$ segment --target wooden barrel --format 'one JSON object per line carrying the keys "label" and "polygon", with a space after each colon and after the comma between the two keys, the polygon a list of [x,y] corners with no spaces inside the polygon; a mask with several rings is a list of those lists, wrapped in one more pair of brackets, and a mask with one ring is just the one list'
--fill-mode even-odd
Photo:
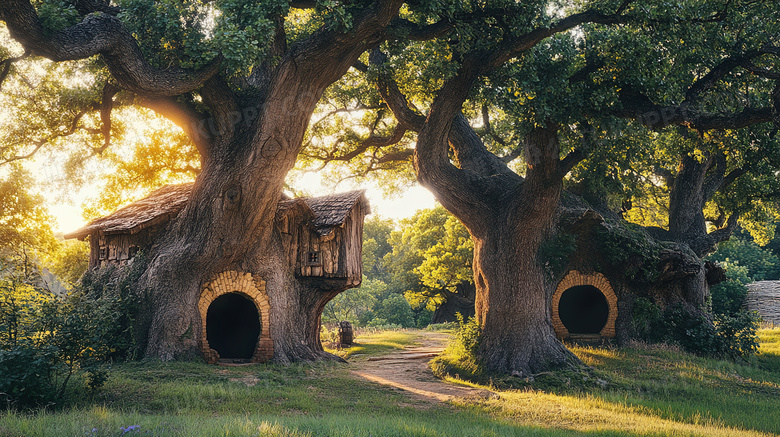
{"label": "wooden barrel", "polygon": [[341,321],[339,324],[339,342],[342,346],[347,345],[352,345],[353,341],[353,329],[349,321]]}

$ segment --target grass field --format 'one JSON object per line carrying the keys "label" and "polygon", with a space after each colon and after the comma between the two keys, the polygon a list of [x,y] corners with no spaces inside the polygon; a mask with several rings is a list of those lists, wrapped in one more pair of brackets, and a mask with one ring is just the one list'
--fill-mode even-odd
{"label": "grass field", "polygon": [[412,400],[402,392],[364,381],[350,373],[366,357],[415,343],[415,331],[381,333],[357,338],[359,346],[345,353],[353,364],[319,363],[313,365],[221,367],[195,363],[140,362],[115,365],[104,389],[91,397],[73,398],[71,407],[31,414],[0,412],[0,436],[258,436],[437,436],[588,435],[605,436],[628,435],[777,435],[780,429],[780,328],[761,331],[762,352],[748,363],[703,359],[667,348],[638,346],[622,349],[572,348],[605,381],[586,391],[574,384],[555,387],[539,385],[520,390],[495,390],[493,395],[443,404],[432,404]]}

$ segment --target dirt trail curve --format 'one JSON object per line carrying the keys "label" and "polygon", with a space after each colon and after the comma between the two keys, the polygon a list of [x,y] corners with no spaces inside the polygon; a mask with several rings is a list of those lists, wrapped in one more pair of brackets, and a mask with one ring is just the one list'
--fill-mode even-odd
{"label": "dirt trail curve", "polygon": [[780,281],[759,281],[747,285],[749,291],[746,299],[746,303],[749,310],[756,311],[761,315],[763,322],[772,326],[780,326]]}
{"label": "dirt trail curve", "polygon": [[448,401],[454,398],[475,396],[482,397],[491,396],[489,391],[459,385],[443,381],[435,377],[428,367],[428,362],[435,356],[442,352],[449,338],[446,334],[423,331],[419,331],[421,345],[408,348],[378,357],[373,357],[364,362],[353,362],[354,368],[351,373],[367,380],[396,388],[407,393],[412,397],[422,401],[435,403]]}

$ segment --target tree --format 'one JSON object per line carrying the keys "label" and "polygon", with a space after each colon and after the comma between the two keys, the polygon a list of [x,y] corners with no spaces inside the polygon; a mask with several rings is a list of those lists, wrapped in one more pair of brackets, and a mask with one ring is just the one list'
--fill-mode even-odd
{"label": "tree", "polygon": [[[117,93],[172,120],[197,148],[202,165],[188,203],[149,256],[149,265],[138,285],[150,294],[147,356],[170,359],[195,353],[199,338],[197,300],[201,284],[214,274],[232,268],[264,278],[275,312],[270,321],[274,337],[274,360],[281,362],[326,358],[317,335],[321,308],[339,292],[313,289],[295,279],[278,254],[282,242],[273,231],[274,215],[286,175],[296,161],[312,111],[326,88],[346,73],[362,53],[391,36],[388,27],[392,24],[404,29],[403,37],[429,38],[432,30],[397,18],[402,1],[348,3],[283,1],[267,2],[123,2],[118,6],[103,2],[78,1],[34,6],[29,0],[11,0],[0,5],[0,18],[27,54],[59,62],[89,59],[92,64],[104,68],[106,80],[100,82],[101,134],[110,136],[110,112]],[[3,65],[12,65],[17,58],[6,58]]]}
{"label": "tree", "polygon": [[389,238],[394,250],[385,256],[385,263],[391,274],[390,288],[404,295],[414,308],[435,311],[430,323],[452,322],[456,320],[455,314],[459,312],[465,317],[474,316],[474,294],[471,263],[473,256],[473,247],[467,230],[457,219],[441,207],[418,211],[414,216],[401,222],[399,230],[393,231]]}
{"label": "tree", "polygon": [[[434,192],[441,204],[462,221],[475,240],[474,273],[477,290],[477,313],[483,336],[477,354],[492,372],[529,374],[577,360],[553,336],[548,305],[552,287],[537,255],[543,243],[555,238],[555,219],[559,213],[564,178],[578,164],[622,134],[616,130],[631,120],[634,131],[685,128],[712,135],[712,131],[733,131],[775,120],[777,111],[775,72],[769,67],[778,55],[772,40],[775,29],[753,19],[768,5],[749,2],[687,2],[676,4],[625,1],[599,3],[600,10],[588,9],[589,3],[581,1],[581,10],[563,18],[544,1],[531,5],[503,4],[499,10],[464,4],[466,12],[491,17],[478,23],[463,23],[444,45],[436,46],[443,54],[431,69],[441,80],[423,101],[428,107],[424,117],[417,110],[418,95],[404,96],[404,80],[393,81],[390,76],[407,76],[398,48],[389,46],[390,59],[375,50],[369,72],[378,78],[380,92],[398,120],[398,129],[418,132],[413,160],[419,181]],[[670,223],[673,240],[702,254],[723,234],[733,232],[733,224],[709,236],[702,210],[714,192],[728,187],[737,174],[715,164],[724,152],[712,149],[703,155],[701,170],[687,158],[693,150],[680,155],[695,176],[684,168],[670,197]],[[502,157],[494,145],[482,140],[462,112],[466,98],[492,96],[516,124],[523,140]],[[707,291],[704,265],[697,262],[694,275],[685,284],[692,306],[703,304]],[[758,104],[716,106],[712,99],[745,87],[754,91]],[[523,154],[524,170],[517,174],[505,163]],[[489,110],[483,110],[482,130],[490,136]],[[649,66],[661,63],[663,68],[636,68],[639,61]],[[500,136],[494,142],[503,146]]]}

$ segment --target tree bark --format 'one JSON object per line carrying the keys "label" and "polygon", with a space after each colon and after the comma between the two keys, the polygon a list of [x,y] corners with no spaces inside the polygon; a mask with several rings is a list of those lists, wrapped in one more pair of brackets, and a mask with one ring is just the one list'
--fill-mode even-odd
{"label": "tree bark", "polygon": [[525,149],[528,168],[527,178],[502,201],[497,202],[483,233],[472,233],[475,245],[474,274],[477,287],[476,313],[483,329],[481,342],[478,353],[487,369],[494,372],[527,375],[578,362],[577,358],[558,340],[553,330],[550,304],[554,287],[545,279],[545,272],[537,254],[544,240],[551,237],[562,189],[562,178],[559,172],[559,149],[556,127],[534,129],[525,140]]}
{"label": "tree bark", "polygon": [[[460,112],[461,106],[474,79],[479,75],[485,60],[476,56],[465,61],[456,76],[447,82],[439,92],[424,123],[411,112],[396,87],[384,80],[379,86],[384,99],[409,128],[419,130],[414,162],[419,182],[433,191],[438,201],[464,224],[471,234],[475,247],[473,267],[476,289],[475,307],[477,319],[482,329],[481,341],[477,354],[488,371],[507,374],[528,375],[580,362],[557,338],[552,327],[551,305],[552,285],[545,280],[545,272],[536,255],[543,241],[552,236],[556,212],[561,195],[563,176],[578,158],[570,157],[561,160],[556,125],[533,129],[523,143],[527,166],[527,175],[524,179],[513,172],[499,159],[488,151]],[[450,161],[450,149],[456,159],[457,167]]]}
{"label": "tree bark", "polygon": [[701,161],[690,155],[681,155],[679,168],[670,188],[669,209],[669,231],[666,237],[670,240],[688,245],[699,257],[703,256],[714,250],[719,242],[727,240],[736,229],[738,214],[732,214],[724,227],[711,232],[707,231],[707,222],[703,211],[707,202],[711,199],[717,191],[726,186],[745,172],[741,169],[734,170],[727,175],[725,169],[726,163],[724,154],[717,152],[711,152],[706,158]]}

